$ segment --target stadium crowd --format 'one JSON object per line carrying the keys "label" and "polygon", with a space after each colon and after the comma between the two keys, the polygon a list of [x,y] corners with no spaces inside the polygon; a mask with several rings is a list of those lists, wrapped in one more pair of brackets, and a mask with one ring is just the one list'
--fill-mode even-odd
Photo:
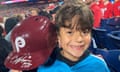
{"label": "stadium crowd", "polygon": [[[120,63],[120,0],[64,0],[47,2],[47,0],[44,2],[31,2],[15,3],[11,4],[1,5],[0,10],[0,72],[59,72],[57,71],[64,72],[94,72],[99,72],[99,68],[100,70],[102,72],[120,72],[120,67],[119,69]],[[49,24],[53,24],[57,28],[59,28],[54,32],[57,32],[57,35],[58,41],[56,45],[57,49],[55,48],[49,57],[51,58],[46,64],[44,60],[45,66],[43,64],[42,66],[38,63],[39,64],[37,67],[26,69],[18,68],[20,65],[13,66],[8,64],[8,56],[10,56],[10,53],[14,51],[15,46],[13,40],[18,33],[18,35],[25,32],[21,32],[24,31],[29,30],[29,28],[34,28],[30,30],[30,34],[32,32],[39,27],[33,25],[32,22],[32,18],[37,17],[42,19],[42,18],[46,20],[48,19],[48,23],[42,22],[40,23],[43,23],[43,27],[44,29],[44,25]],[[85,37],[89,34],[90,30],[91,32],[91,41],[89,46],[88,49],[89,52],[83,50],[83,54],[79,59],[78,61],[71,61],[60,54],[60,51],[62,52],[66,52],[64,48],[64,43],[63,46],[63,51],[59,50],[61,49],[62,44],[61,43],[63,42],[59,42],[59,39],[62,39],[62,31],[62,27],[67,28],[68,28],[68,30],[65,29],[63,30],[63,34],[65,30],[68,34],[69,35],[78,35],[77,32],[79,31],[75,30],[74,32],[74,27],[75,25],[75,29],[80,28],[80,33],[84,33]],[[97,62],[95,66],[99,65],[97,70],[93,67],[94,68],[88,69],[89,65],[82,68],[77,70],[77,64],[76,66],[74,65],[78,63],[80,65],[85,63],[81,63],[83,59],[86,63],[88,62],[84,60],[88,55],[89,53],[94,55],[99,58],[105,60],[105,65],[103,62],[103,68],[99,66],[100,61]],[[15,31],[19,31],[20,28],[17,29],[17,25],[21,24],[19,23],[30,23],[28,27],[22,27],[26,29],[19,32]],[[85,13],[78,13],[81,15],[77,17],[77,12],[80,10],[72,8],[73,7],[77,8],[77,4],[81,4],[81,8],[80,6],[81,11],[85,12]],[[52,65],[48,63],[52,63],[52,58],[54,58],[55,56],[57,60],[58,58],[58,62],[54,61],[53,65]],[[87,11],[86,13],[87,7],[86,10],[82,9],[82,4],[84,4],[83,9],[85,4],[88,8],[88,13]],[[92,30],[89,23],[92,23],[93,23]],[[61,65],[66,68],[62,68],[57,65],[57,62],[61,67]],[[79,22],[84,24],[86,25],[79,25],[78,26]],[[48,42],[52,39],[54,40],[55,39],[51,35],[51,38]],[[37,38],[39,34],[37,34],[34,36],[32,36]],[[70,68],[63,64],[65,62]],[[52,66],[47,68],[47,64]],[[58,52],[58,55],[54,55],[52,54],[57,54],[55,53]],[[59,62],[59,60],[63,61],[63,63]],[[37,41],[42,39],[41,37],[40,39],[36,40],[37,43]],[[42,43],[40,40],[41,45],[42,45],[45,41]],[[56,70],[51,70],[55,68],[56,65]],[[63,9],[68,6],[67,5],[69,6],[67,7],[69,8]],[[76,23],[73,26],[72,23]],[[42,47],[46,47],[47,46],[40,46]],[[92,12],[89,12],[89,8],[90,10]],[[92,17],[94,21],[92,22]],[[79,19],[81,21],[76,21]],[[60,22],[62,20],[63,24]],[[49,25],[47,27],[49,30]],[[72,5],[70,7],[69,4],[70,4]],[[76,16],[75,20],[74,17],[74,16]],[[41,36],[44,38],[44,36],[40,35]],[[47,50],[48,54],[50,53]],[[44,56],[47,57],[47,54]],[[60,56],[61,57],[56,57],[56,56]],[[35,40],[31,38],[33,41]],[[72,21],[74,20],[77,22]],[[41,29],[42,27],[42,26],[40,26]],[[73,55],[75,55],[74,52]],[[67,12],[69,13],[64,13]],[[83,17],[82,19],[80,18]],[[52,43],[55,41],[51,42]],[[21,46],[23,45],[18,45]],[[87,68],[86,70],[84,69]]]}

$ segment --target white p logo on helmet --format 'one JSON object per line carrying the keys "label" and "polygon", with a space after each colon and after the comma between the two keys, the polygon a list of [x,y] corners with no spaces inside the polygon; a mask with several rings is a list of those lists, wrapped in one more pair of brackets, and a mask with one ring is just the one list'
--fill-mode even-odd
{"label": "white p logo on helmet", "polygon": [[21,48],[25,47],[26,43],[24,39],[25,38],[20,37],[16,37],[15,41],[16,51],[19,52],[20,52],[20,48]]}

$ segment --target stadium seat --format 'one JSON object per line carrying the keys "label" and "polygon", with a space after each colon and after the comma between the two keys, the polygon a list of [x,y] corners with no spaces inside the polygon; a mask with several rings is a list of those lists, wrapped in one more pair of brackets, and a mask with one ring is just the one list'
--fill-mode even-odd
{"label": "stadium seat", "polygon": [[107,24],[109,20],[110,19],[101,19],[101,21],[100,26],[101,24],[100,28],[102,29],[106,29]]}
{"label": "stadium seat", "polygon": [[113,70],[115,72],[120,72],[120,50],[110,50],[106,58],[105,59],[105,60],[108,64],[112,71]]}
{"label": "stadium seat", "polygon": [[120,17],[116,17],[118,18],[112,18],[107,21],[107,25],[105,29],[107,29],[108,32],[115,31],[116,31],[120,30]]}
{"label": "stadium seat", "polygon": [[109,42],[107,36],[107,31],[108,30],[104,29],[93,28],[92,33],[92,35],[95,40],[95,42],[97,46],[97,48],[103,48],[101,49],[108,48],[110,45],[107,43]]}
{"label": "stadium seat", "polygon": [[107,64],[109,68],[111,71],[112,72],[120,72],[120,50],[106,50],[100,49],[96,49],[96,54],[101,54],[103,58]]}
{"label": "stadium seat", "polygon": [[96,50],[96,48],[99,48],[97,46],[94,38],[92,38],[91,43],[88,49],[91,53],[95,54]]}
{"label": "stadium seat", "polygon": [[111,49],[109,50],[120,49],[120,31],[113,31],[107,35],[111,43],[111,47],[108,47]]}

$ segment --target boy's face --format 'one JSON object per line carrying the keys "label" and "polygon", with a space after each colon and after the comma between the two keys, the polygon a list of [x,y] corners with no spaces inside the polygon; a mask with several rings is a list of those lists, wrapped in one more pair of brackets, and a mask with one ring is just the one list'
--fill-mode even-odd
{"label": "boy's face", "polygon": [[64,50],[61,51],[62,55],[70,60],[75,61],[77,61],[80,57],[80,56],[84,55],[83,54],[89,46],[89,45],[91,41],[91,32],[87,30],[85,31],[78,31],[74,29],[67,28],[63,27],[61,27],[59,32],[58,39],[59,44],[62,48]]}

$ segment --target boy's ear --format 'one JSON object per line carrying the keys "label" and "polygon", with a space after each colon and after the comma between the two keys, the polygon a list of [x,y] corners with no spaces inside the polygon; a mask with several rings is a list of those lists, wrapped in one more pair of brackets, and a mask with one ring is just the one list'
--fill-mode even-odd
{"label": "boy's ear", "polygon": [[60,42],[60,38],[58,34],[57,39],[59,44]]}
{"label": "boy's ear", "polygon": [[58,45],[60,49],[61,47],[60,36],[58,35],[57,39],[58,37],[57,41],[58,39]]}

